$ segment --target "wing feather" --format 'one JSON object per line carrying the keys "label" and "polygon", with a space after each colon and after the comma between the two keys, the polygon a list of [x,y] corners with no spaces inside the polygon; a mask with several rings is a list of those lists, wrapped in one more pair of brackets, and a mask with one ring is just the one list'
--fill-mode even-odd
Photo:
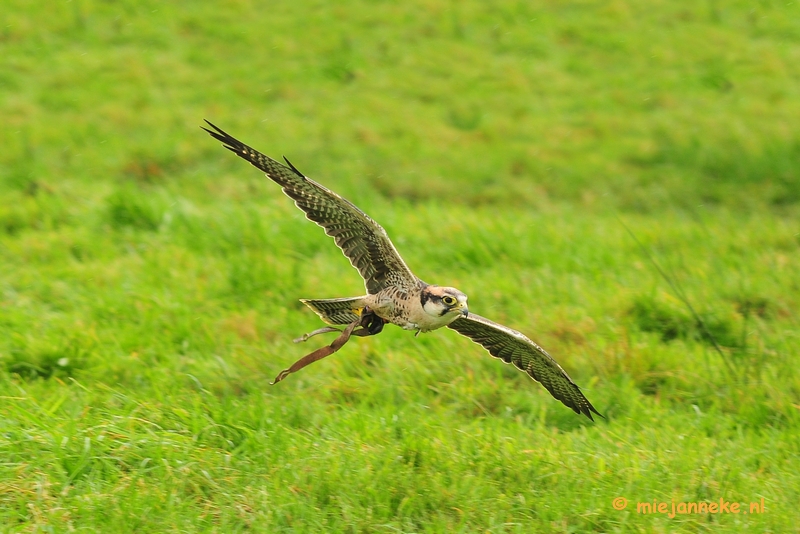
{"label": "wing feather", "polygon": [[592,413],[602,416],[585,397],[579,388],[555,360],[541,347],[519,332],[489,320],[471,312],[468,316],[459,318],[447,326],[484,347],[493,356],[507,363],[511,363],[540,383],[550,392],[552,396],[579,414],[583,414],[593,421]]}
{"label": "wing feather", "polygon": [[206,121],[213,130],[202,128],[215,138],[223,143],[225,147],[264,172],[272,180],[281,186],[284,193],[294,201],[296,206],[305,212],[307,218],[323,228],[328,236],[333,237],[337,245],[363,278],[368,292],[374,294],[389,286],[395,286],[411,288],[417,285],[418,279],[407,266],[393,245],[386,232],[381,226],[353,204],[337,194],[303,175],[287,160],[288,167],[242,143],[211,123]]}

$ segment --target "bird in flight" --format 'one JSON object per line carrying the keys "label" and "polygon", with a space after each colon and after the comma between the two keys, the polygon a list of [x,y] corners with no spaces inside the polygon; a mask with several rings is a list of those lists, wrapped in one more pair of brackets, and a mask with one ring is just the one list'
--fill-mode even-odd
{"label": "bird in flight", "polygon": [[515,366],[543,385],[552,396],[574,411],[593,420],[592,413],[602,416],[585,397],[579,388],[555,360],[540,346],[519,332],[468,311],[467,295],[455,288],[427,284],[412,273],[381,226],[352,203],[301,173],[285,158],[285,165],[249,147],[206,120],[211,129],[202,128],[227,148],[262,171],[281,187],[283,191],[308,218],[324,229],[364,279],[367,294],[362,296],[327,299],[300,299],[329,325],[347,325],[343,330],[330,326],[318,329],[294,340],[299,343],[319,334],[341,332],[334,342],[309,354],[278,375],[273,384],[308,365],[339,350],[353,336],[368,336],[380,333],[386,323],[390,323],[417,333],[431,331],[446,326],[480,344],[493,356]]}

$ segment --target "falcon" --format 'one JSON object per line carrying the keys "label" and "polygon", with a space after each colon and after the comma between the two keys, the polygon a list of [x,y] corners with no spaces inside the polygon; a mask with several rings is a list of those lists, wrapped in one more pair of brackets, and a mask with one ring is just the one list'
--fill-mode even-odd
{"label": "falcon", "polygon": [[559,364],[540,346],[521,333],[468,311],[467,295],[455,288],[428,284],[413,274],[399,254],[384,229],[364,212],[344,198],[304,175],[284,157],[285,165],[251,148],[206,120],[209,128],[202,128],[234,153],[265,173],[268,178],[277,183],[307,218],[323,228],[359,272],[365,283],[366,295],[331,299],[300,299],[327,324],[347,326],[342,330],[333,326],[323,327],[294,340],[301,343],[318,334],[341,332],[334,342],[309,354],[278,374],[272,384],[276,384],[292,373],[339,350],[353,336],[368,336],[380,333],[386,323],[390,323],[417,334],[431,331],[447,326],[485,348],[492,356],[515,366],[543,385],[553,397],[574,411],[593,420],[593,413],[601,416]]}

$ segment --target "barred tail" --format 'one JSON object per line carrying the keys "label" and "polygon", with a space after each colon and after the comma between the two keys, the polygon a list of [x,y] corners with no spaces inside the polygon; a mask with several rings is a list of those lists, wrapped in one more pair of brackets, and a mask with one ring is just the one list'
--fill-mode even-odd
{"label": "barred tail", "polygon": [[346,298],[324,299],[301,299],[299,300],[313,310],[322,320],[329,324],[340,325],[349,324],[358,319],[363,308],[364,308],[363,297],[348,297]]}

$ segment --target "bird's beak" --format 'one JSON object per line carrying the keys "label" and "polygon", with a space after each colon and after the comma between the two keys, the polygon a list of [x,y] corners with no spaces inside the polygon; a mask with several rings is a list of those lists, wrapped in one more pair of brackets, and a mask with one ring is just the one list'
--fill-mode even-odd
{"label": "bird's beak", "polygon": [[461,308],[461,315],[464,317],[468,317],[469,313],[467,305],[462,305]]}

